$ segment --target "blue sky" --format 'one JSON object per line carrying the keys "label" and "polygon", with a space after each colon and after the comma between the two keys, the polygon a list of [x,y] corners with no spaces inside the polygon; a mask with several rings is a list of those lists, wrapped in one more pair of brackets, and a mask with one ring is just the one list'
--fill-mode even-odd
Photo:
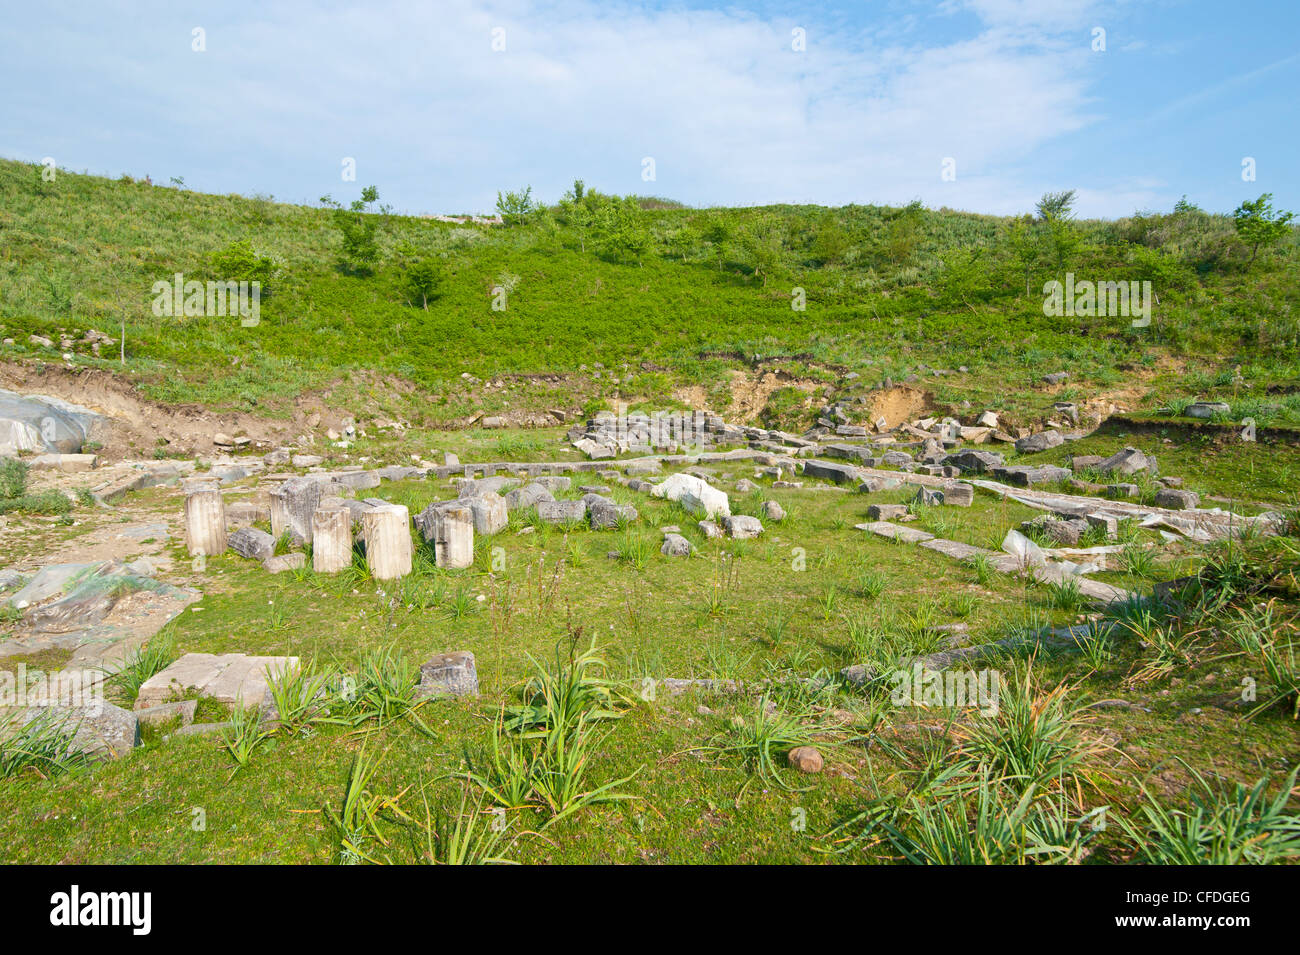
{"label": "blue sky", "polygon": [[[919,198],[926,204],[1002,214],[1027,211],[1043,191],[1077,188],[1080,214],[1111,217],[1171,206],[1183,194],[1208,210],[1229,211],[1243,199],[1272,191],[1279,206],[1300,211],[1300,2],[1290,0],[946,0],[860,0],[850,3],[630,3],[619,0],[376,0],[355,6],[339,2],[99,2],[12,5],[0,22],[0,155],[101,174],[183,178],[190,189],[310,202],[325,194],[349,201],[368,183],[401,212],[489,211],[498,190],[530,184],[545,199],[556,199],[577,176],[602,191],[670,196],[693,205],[900,203]],[[356,160],[356,182],[343,180],[344,159]],[[1255,182],[1241,179],[1246,157],[1254,159]],[[804,30],[805,50],[792,49],[795,29]],[[1095,29],[1104,29],[1105,50],[1093,50]],[[643,180],[646,158],[653,159],[654,181]]]}

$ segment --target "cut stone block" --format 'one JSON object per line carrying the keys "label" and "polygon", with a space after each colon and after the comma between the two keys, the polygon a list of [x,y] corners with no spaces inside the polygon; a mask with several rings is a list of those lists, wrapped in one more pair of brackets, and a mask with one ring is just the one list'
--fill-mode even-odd
{"label": "cut stone block", "polygon": [[722,518],[722,524],[728,535],[734,539],[749,539],[756,538],[763,533],[763,526],[757,518],[745,515],[730,515]]}
{"label": "cut stone block", "polygon": [[353,552],[353,541],[351,512],[344,506],[321,506],[312,515],[312,542],[313,568],[318,573],[336,573],[351,567]]}
{"label": "cut stone block", "polygon": [[537,504],[537,513],[540,520],[553,524],[574,523],[582,521],[586,518],[587,505],[583,500],[572,501],[545,501]]}
{"label": "cut stone block", "polygon": [[478,495],[465,499],[471,510],[475,532],[485,536],[497,533],[505,529],[509,524],[508,510],[505,499],[495,492]]}
{"label": "cut stone block", "polygon": [[245,558],[264,561],[273,556],[275,542],[271,535],[259,529],[250,527],[243,527],[229,534],[228,539],[229,548]]}
{"label": "cut stone block", "polygon": [[1199,495],[1194,492],[1172,488],[1162,488],[1156,492],[1154,503],[1156,507],[1177,510],[1194,509],[1198,507],[1200,502]]}
{"label": "cut stone block", "polygon": [[34,470],[48,469],[71,473],[88,471],[94,469],[98,462],[97,454],[79,453],[65,454],[53,453],[39,455],[29,460],[29,467]]}
{"label": "cut stone block", "polygon": [[188,653],[143,683],[135,703],[135,711],[145,710],[162,704],[191,690],[197,691],[199,695],[230,705],[260,707],[269,700],[268,675],[274,678],[299,667],[298,657],[250,656],[239,652],[217,655],[205,653]]}
{"label": "cut stone block", "polygon": [[1097,528],[1102,528],[1107,539],[1115,539],[1118,535],[1118,520],[1115,516],[1099,513],[1091,513],[1084,516],[1090,527]]}
{"label": "cut stone block", "polygon": [[235,529],[248,526],[258,522],[270,522],[270,506],[243,501],[227,503],[225,507],[226,522],[228,530]]}
{"label": "cut stone block", "polygon": [[899,540],[906,543],[919,543],[933,539],[934,535],[927,532],[911,528],[907,528],[884,521],[875,521],[870,523],[855,525],[855,527],[881,537]]}
{"label": "cut stone block", "polygon": [[291,570],[303,569],[306,565],[306,555],[300,551],[266,558],[263,562],[263,567],[272,574],[276,574]]}
{"label": "cut stone block", "polygon": [[872,521],[889,521],[898,519],[908,514],[908,506],[903,504],[873,504],[868,507],[867,516]]}
{"label": "cut stone block", "polygon": [[505,497],[506,506],[511,510],[535,506],[540,503],[554,500],[553,494],[542,485],[534,482],[511,491]]}
{"label": "cut stone block", "polygon": [[[409,575],[412,568],[413,549],[411,540],[409,511],[405,505],[386,504],[372,508],[363,514],[362,525],[368,566],[373,577],[378,580],[393,580]],[[469,529],[472,561],[472,526],[469,509],[461,508]]]}
{"label": "cut stone block", "polygon": [[181,726],[187,726],[193,723],[197,708],[197,700],[187,700],[170,703],[166,703],[136,711],[135,715],[142,725],[161,726],[179,718]]}
{"label": "cut stone block", "polygon": [[320,482],[309,477],[295,477],[285,481],[271,493],[271,513],[272,535],[277,540],[287,531],[296,544],[304,544],[311,539],[312,532],[311,517],[318,505],[322,494]]}
{"label": "cut stone block", "polygon": [[638,511],[631,505],[620,505],[612,503],[600,503],[591,507],[589,511],[591,527],[596,530],[609,530],[616,529],[621,522],[635,522],[638,518]]}
{"label": "cut stone block", "polygon": [[226,523],[223,499],[219,490],[214,487],[196,489],[186,496],[184,508],[185,529],[188,552],[192,555],[216,556],[227,549]]}
{"label": "cut stone block", "polygon": [[974,486],[963,483],[952,483],[944,486],[943,490],[945,503],[952,506],[969,507],[973,505],[974,497]]}

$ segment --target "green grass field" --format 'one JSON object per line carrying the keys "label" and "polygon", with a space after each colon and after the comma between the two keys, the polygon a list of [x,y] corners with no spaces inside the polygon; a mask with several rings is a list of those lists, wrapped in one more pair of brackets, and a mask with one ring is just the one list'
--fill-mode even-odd
{"label": "green grass field", "polygon": [[[361,557],[341,575],[266,571],[228,552],[195,569],[178,538],[181,495],[174,487],[133,491],[111,508],[5,492],[3,567],[131,522],[171,520],[171,580],[204,593],[133,661],[141,678],[185,652],[296,654],[309,668],[273,724],[204,701],[197,722],[233,726],[208,735],[163,739],[173,727],[146,729],[143,747],[119,760],[82,766],[53,738],[0,747],[0,861],[45,863],[672,862],[1047,863],[1294,862],[1300,855],[1296,797],[1300,538],[1294,513],[1300,464],[1300,298],[1295,231],[1253,260],[1227,218],[1189,209],[1059,225],[910,207],[688,209],[666,201],[618,204],[617,231],[599,225],[599,201],[543,206],[521,224],[477,227],[372,212],[349,222],[374,224],[378,258],[360,267],[344,255],[337,211],[108,179],[0,161],[0,357],[11,370],[66,364],[119,376],[161,414],[196,405],[283,420],[309,397],[403,421],[398,428],[361,420],[354,444],[321,448],[326,466],[400,464],[445,451],[468,462],[577,460],[560,427],[487,429],[473,415],[684,406],[687,391],[724,416],[802,431],[829,399],[859,408],[885,379],[914,386],[929,413],[974,417],[995,408],[1008,426],[1038,426],[1071,401],[1096,418],[1124,411],[1081,440],[1011,462],[1054,464],[1137,445],[1211,507],[1286,514],[1278,535],[1201,546],[1129,525],[1100,579],[1147,599],[1158,582],[1195,577],[1180,599],[1092,609],[1074,593],[863,533],[868,505],[911,502],[915,487],[865,494],[826,487],[778,488],[747,464],[709,465],[736,512],[756,516],[769,499],[787,511],[755,540],[708,540],[686,509],[590,474],[640,518],[616,531],[553,527],[519,510],[504,533],[477,541],[472,569],[439,570],[419,537],[415,572],[399,582],[376,582]],[[242,241],[274,264],[257,326],[229,317],[158,318],[151,308],[154,281],[228,279],[214,260]],[[999,710],[899,703],[890,681],[919,655],[1001,641],[1003,650],[961,665],[1001,674]],[[1046,317],[1040,289],[1068,272],[1093,280],[1152,281],[1158,300],[1148,328],[1121,317]],[[1037,510],[981,492],[971,508],[917,507],[914,528],[990,550]],[[439,652],[474,652],[481,695],[412,705],[415,666]],[[418,510],[457,491],[435,480],[386,483],[369,493]],[[1226,419],[1201,426],[1181,414],[1193,397],[1229,402]],[[743,408],[736,377],[777,373],[781,384]],[[0,657],[0,670],[63,668],[70,654]],[[423,262],[441,281],[427,308],[412,302],[410,279]],[[661,555],[663,529],[676,524],[697,549],[690,559]],[[60,344],[91,329],[125,339],[125,362],[113,348]],[[674,696],[664,678],[741,682],[739,693],[699,687]],[[826,761],[820,774],[787,765],[797,746],[816,746]],[[1043,634],[1070,625],[1092,627],[1069,647]],[[1246,416],[1262,429],[1253,444],[1236,436]],[[0,616],[0,641],[18,630],[14,610]],[[120,677],[112,691],[129,707],[132,682]],[[862,685],[840,675],[854,666],[874,675]]]}

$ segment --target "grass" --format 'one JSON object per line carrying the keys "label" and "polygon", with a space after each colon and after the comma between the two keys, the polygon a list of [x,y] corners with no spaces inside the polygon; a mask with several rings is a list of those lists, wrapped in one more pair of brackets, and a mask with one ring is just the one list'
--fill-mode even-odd
{"label": "grass", "polygon": [[69,747],[77,728],[56,711],[48,711],[19,727],[12,717],[0,717],[0,779],[13,779],[30,776],[47,779],[84,770],[93,762],[90,756]]}
{"label": "grass", "polygon": [[[914,795],[938,826],[979,819],[979,758],[988,765],[995,803],[1010,813],[1024,796],[1023,774],[1041,777],[1005,848],[1007,860],[1124,862],[1136,859],[1136,845],[1117,822],[1096,832],[1086,820],[1099,807],[1141,823],[1142,782],[1172,810],[1191,811],[1191,790],[1162,776],[1176,754],[1208,777],[1250,788],[1268,771],[1268,797],[1294,765],[1294,722],[1287,699],[1253,712],[1276,695],[1262,661],[1239,644],[1228,623],[1275,598],[1271,619],[1252,617],[1259,633],[1287,632],[1295,611],[1286,538],[1239,542],[1231,549],[1170,545],[1171,573],[1196,575],[1201,600],[1169,609],[1135,602],[1097,624],[1109,655],[1039,651],[1020,717],[1011,713],[1026,664],[1012,656],[977,663],[1019,674],[993,718],[968,710],[892,706],[886,683],[842,687],[837,671],[854,662],[886,675],[910,657],[943,648],[954,619],[966,624],[972,645],[1078,620],[1007,574],[977,586],[969,566],[915,546],[898,547],[851,530],[864,507],[860,496],[777,491],[804,501],[797,531],[769,529],[744,556],[717,614],[704,613],[731,543],[696,541],[704,558],[680,562],[650,551],[641,569],[603,556],[623,532],[572,531],[567,540],[593,552],[581,571],[569,569],[564,537],[504,533],[491,540],[507,552],[503,568],[449,572],[420,566],[413,589],[445,597],[428,605],[362,576],[269,578],[257,566],[228,555],[208,560],[200,612],[184,614],[173,626],[176,650],[299,655],[309,677],[331,671],[327,718],[296,717],[296,732],[249,719],[241,747],[257,739],[242,768],[219,735],[177,737],[84,772],[1,779],[3,857],[13,861],[338,861],[348,844],[373,861],[425,862],[460,825],[488,834],[503,815],[506,834],[491,853],[519,861],[815,862],[850,833],[828,834],[876,800],[908,808]],[[479,663],[480,698],[420,702],[409,719],[416,662],[450,650],[473,650]],[[1189,633],[1193,650],[1158,680],[1129,680],[1157,651],[1142,636],[1111,621],[1136,620],[1145,607],[1152,625]],[[578,668],[616,699],[568,705],[582,693],[553,679],[571,668],[571,636],[581,629],[573,660],[596,640],[607,666]],[[716,675],[738,678],[753,689],[741,693],[669,692],[645,678]],[[1024,519],[1016,507],[981,496],[961,521],[975,535]],[[906,861],[906,855],[878,827],[834,861]],[[353,759],[362,751],[376,765],[359,790],[378,800],[372,814],[357,802],[340,829]],[[805,777],[782,765],[789,746],[809,740],[826,756],[828,771]],[[420,503],[438,495],[437,489],[412,481],[375,490]],[[203,835],[172,824],[189,806],[207,806],[211,825]],[[658,540],[647,525],[666,508],[658,499],[638,498],[644,517],[628,531]],[[923,842],[920,818],[911,810],[887,819],[905,838]],[[453,617],[441,605],[462,586],[481,610]],[[824,568],[793,569],[791,547],[816,555],[839,552]],[[1258,681],[1259,700],[1237,703],[1245,676]],[[1060,784],[1048,766],[1073,759],[1074,746],[1084,747]],[[838,596],[830,622],[817,609],[832,584]],[[550,730],[580,722],[577,747]],[[885,582],[877,594],[858,585],[864,569]],[[966,740],[978,731],[989,737],[977,759]],[[801,834],[786,824],[795,808],[807,813]],[[1071,688],[1057,708],[1044,700],[1061,684]],[[618,712],[618,719],[581,717],[593,709]],[[776,711],[757,713],[764,690]]]}
{"label": "grass", "polygon": [[[811,380],[840,381],[848,368],[860,373],[860,388],[886,377],[899,381],[958,354],[973,373],[965,380],[935,379],[933,389],[944,404],[998,405],[1016,415],[1042,410],[1033,395],[1044,362],[1069,363],[1072,389],[1144,380],[1158,408],[1192,387],[1267,422],[1296,422],[1300,404],[1267,388],[1297,378],[1294,345],[1300,291],[1290,279],[1296,240],[1250,266],[1227,217],[1187,212],[1072,223],[1079,250],[1061,269],[1041,256],[1026,275],[1010,240],[1012,220],[943,210],[794,206],[700,210],[658,206],[640,213],[649,245],[636,262],[592,247],[552,208],[531,225],[512,228],[461,226],[390,214],[377,219],[381,261],[369,277],[338,266],[339,239],[330,210],[61,172],[48,183],[31,164],[0,160],[0,208],[4,208],[0,316],[14,342],[9,357],[45,356],[27,336],[97,328],[118,338],[125,323],[126,363],[150,398],[287,415],[295,396],[327,379],[360,396],[389,375],[435,396],[405,403],[416,426],[435,426],[530,405],[540,412],[555,405],[552,383],[532,376],[562,372],[583,379],[574,405],[617,396],[667,395],[672,385],[698,385],[722,397],[728,371],[746,362],[779,360]],[[212,279],[213,255],[244,239],[278,265],[254,329],[223,318],[186,318],[184,335],[175,335],[176,321],[152,315],[151,284],[176,272]],[[1035,289],[1065,270],[1124,281],[1158,273],[1162,302],[1151,328],[1136,330],[1113,318],[1048,319]],[[447,269],[444,293],[426,309],[412,307],[400,291],[401,260],[407,253],[438,257]],[[773,394],[760,416],[772,425],[806,422],[807,409],[785,388]],[[805,288],[810,305],[801,323],[788,322],[788,288]],[[776,260],[760,270],[748,237],[766,235]],[[505,277],[512,288],[507,309],[495,311],[486,292]],[[118,361],[77,346],[76,363],[120,369]],[[979,272],[953,271],[946,262],[979,253]],[[823,234],[840,236],[832,259],[817,251]],[[717,222],[733,237],[719,245],[704,237]],[[531,450],[498,435],[502,453]],[[1037,226],[1031,236],[1040,247],[1049,239]],[[1280,316],[1259,327],[1257,315]]]}
{"label": "grass", "polygon": [[1138,820],[1120,820],[1139,848],[1139,860],[1148,864],[1197,865],[1269,864],[1300,859],[1300,815],[1286,807],[1295,788],[1298,768],[1283,780],[1270,800],[1266,794],[1270,780],[1267,774],[1250,786],[1239,783],[1226,787],[1216,787],[1199,772],[1190,769],[1194,784],[1190,808],[1175,807],[1148,792]]}

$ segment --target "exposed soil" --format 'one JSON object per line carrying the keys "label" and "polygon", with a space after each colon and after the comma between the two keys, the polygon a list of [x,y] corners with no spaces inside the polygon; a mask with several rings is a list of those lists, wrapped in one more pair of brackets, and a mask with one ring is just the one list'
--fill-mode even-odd
{"label": "exposed soil", "polygon": [[[797,378],[781,371],[752,372],[741,370],[731,370],[728,386],[732,402],[725,411],[725,417],[730,423],[747,424],[760,417],[771,395],[781,388],[792,387],[805,393],[811,399],[827,390],[825,385],[814,380]],[[694,409],[709,409],[710,403],[707,390],[699,385],[676,389],[673,393],[673,398]]]}
{"label": "exposed soil", "polygon": [[212,437],[220,431],[230,436],[245,435],[268,447],[283,443],[306,427],[312,411],[300,407],[291,419],[272,419],[239,412],[213,412],[197,405],[164,406],[142,398],[134,384],[124,378],[99,369],[73,368],[46,363],[25,363],[1,362],[0,367],[0,387],[24,394],[42,394],[57,397],[104,414],[112,420],[112,436],[97,453],[108,461],[149,455],[158,447],[165,447],[169,453],[192,455],[211,453],[214,449]]}
{"label": "exposed soil", "polygon": [[925,415],[931,408],[933,403],[933,395],[926,391],[905,385],[898,385],[891,388],[868,392],[865,417],[866,421],[873,422],[882,417],[887,421],[887,427],[891,428]]}

